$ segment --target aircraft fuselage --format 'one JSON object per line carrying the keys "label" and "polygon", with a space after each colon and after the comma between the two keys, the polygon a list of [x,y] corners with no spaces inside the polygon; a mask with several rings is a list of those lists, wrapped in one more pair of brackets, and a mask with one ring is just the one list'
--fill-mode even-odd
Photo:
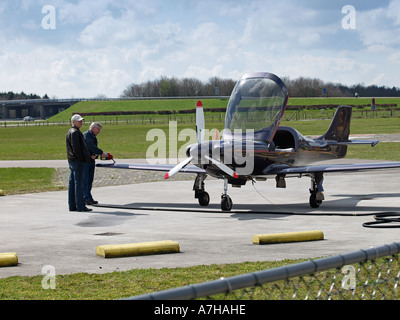
{"label": "aircraft fuselage", "polygon": [[[347,149],[347,145],[331,145],[320,139],[311,139],[303,136],[295,129],[288,127],[280,127],[276,133],[272,145],[268,144],[266,141],[258,140],[249,140],[243,139],[206,141],[201,144],[192,146],[188,152],[196,157],[197,161],[192,161],[195,165],[206,170],[212,176],[219,178],[227,177],[230,184],[243,184],[248,180],[255,176],[261,176],[266,175],[273,169],[280,167],[287,167],[300,166],[325,160],[341,158],[345,156]],[[224,163],[233,169],[239,174],[239,178],[235,179],[225,174],[215,165],[204,159],[204,155],[220,159]]]}

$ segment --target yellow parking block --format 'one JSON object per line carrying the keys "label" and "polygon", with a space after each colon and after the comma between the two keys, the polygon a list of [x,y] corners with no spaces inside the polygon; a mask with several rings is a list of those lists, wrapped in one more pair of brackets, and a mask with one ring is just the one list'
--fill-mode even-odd
{"label": "yellow parking block", "polygon": [[165,241],[148,242],[136,243],[98,246],[96,249],[96,255],[101,256],[105,258],[126,257],[130,256],[151,255],[156,254],[175,253],[179,253],[180,251],[179,243],[171,240],[167,240]]}
{"label": "yellow parking block", "polygon": [[0,267],[5,267],[14,266],[18,264],[18,257],[16,253],[0,253]]}
{"label": "yellow parking block", "polygon": [[253,244],[269,244],[280,243],[293,242],[308,241],[323,240],[324,236],[323,232],[319,230],[314,230],[310,231],[290,232],[286,233],[264,234],[253,235]]}

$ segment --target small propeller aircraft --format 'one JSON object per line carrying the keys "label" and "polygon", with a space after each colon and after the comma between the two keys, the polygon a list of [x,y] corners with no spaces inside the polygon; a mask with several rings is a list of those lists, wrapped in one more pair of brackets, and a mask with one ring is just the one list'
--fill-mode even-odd
{"label": "small propeller aircraft", "polygon": [[193,188],[195,197],[201,206],[207,206],[211,200],[205,189],[205,180],[207,175],[224,180],[224,191],[221,197],[221,210],[226,211],[232,210],[232,201],[227,193],[229,184],[236,186],[245,185],[247,181],[264,181],[269,177],[275,177],[277,188],[286,188],[286,178],[307,176],[311,178],[311,183],[309,203],[312,208],[318,208],[324,199],[323,177],[325,173],[360,171],[374,169],[400,168],[400,162],[350,164],[346,165],[310,165],[325,160],[343,158],[346,154],[348,145],[368,144],[374,147],[379,141],[372,140],[349,140],[352,107],[348,106],[339,106],[326,133],[314,139],[306,137],[293,128],[280,125],[288,102],[288,90],[280,78],[271,73],[250,73],[242,76],[234,88],[230,97],[226,112],[224,132],[220,140],[204,141],[204,115],[201,101],[197,102],[196,115],[197,142],[186,148],[187,158],[176,165],[148,164],[98,163],[97,167],[143,170],[166,171],[165,180],[179,172],[197,173]]}

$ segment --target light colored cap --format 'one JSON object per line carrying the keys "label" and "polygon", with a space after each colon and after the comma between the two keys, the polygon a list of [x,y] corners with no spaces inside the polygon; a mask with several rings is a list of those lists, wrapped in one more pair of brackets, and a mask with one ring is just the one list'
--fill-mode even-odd
{"label": "light colored cap", "polygon": [[78,114],[76,114],[72,116],[71,121],[81,121],[85,119],[83,118]]}

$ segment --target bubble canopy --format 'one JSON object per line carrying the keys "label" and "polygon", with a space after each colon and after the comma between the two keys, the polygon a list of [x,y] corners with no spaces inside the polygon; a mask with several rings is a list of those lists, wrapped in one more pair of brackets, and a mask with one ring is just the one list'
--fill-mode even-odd
{"label": "bubble canopy", "polygon": [[232,135],[245,134],[247,130],[253,130],[255,138],[260,137],[267,142],[271,142],[283,116],[288,99],[288,92],[286,87],[280,78],[271,73],[251,73],[245,75],[238,81],[231,94],[226,113],[224,139],[229,139]]}

